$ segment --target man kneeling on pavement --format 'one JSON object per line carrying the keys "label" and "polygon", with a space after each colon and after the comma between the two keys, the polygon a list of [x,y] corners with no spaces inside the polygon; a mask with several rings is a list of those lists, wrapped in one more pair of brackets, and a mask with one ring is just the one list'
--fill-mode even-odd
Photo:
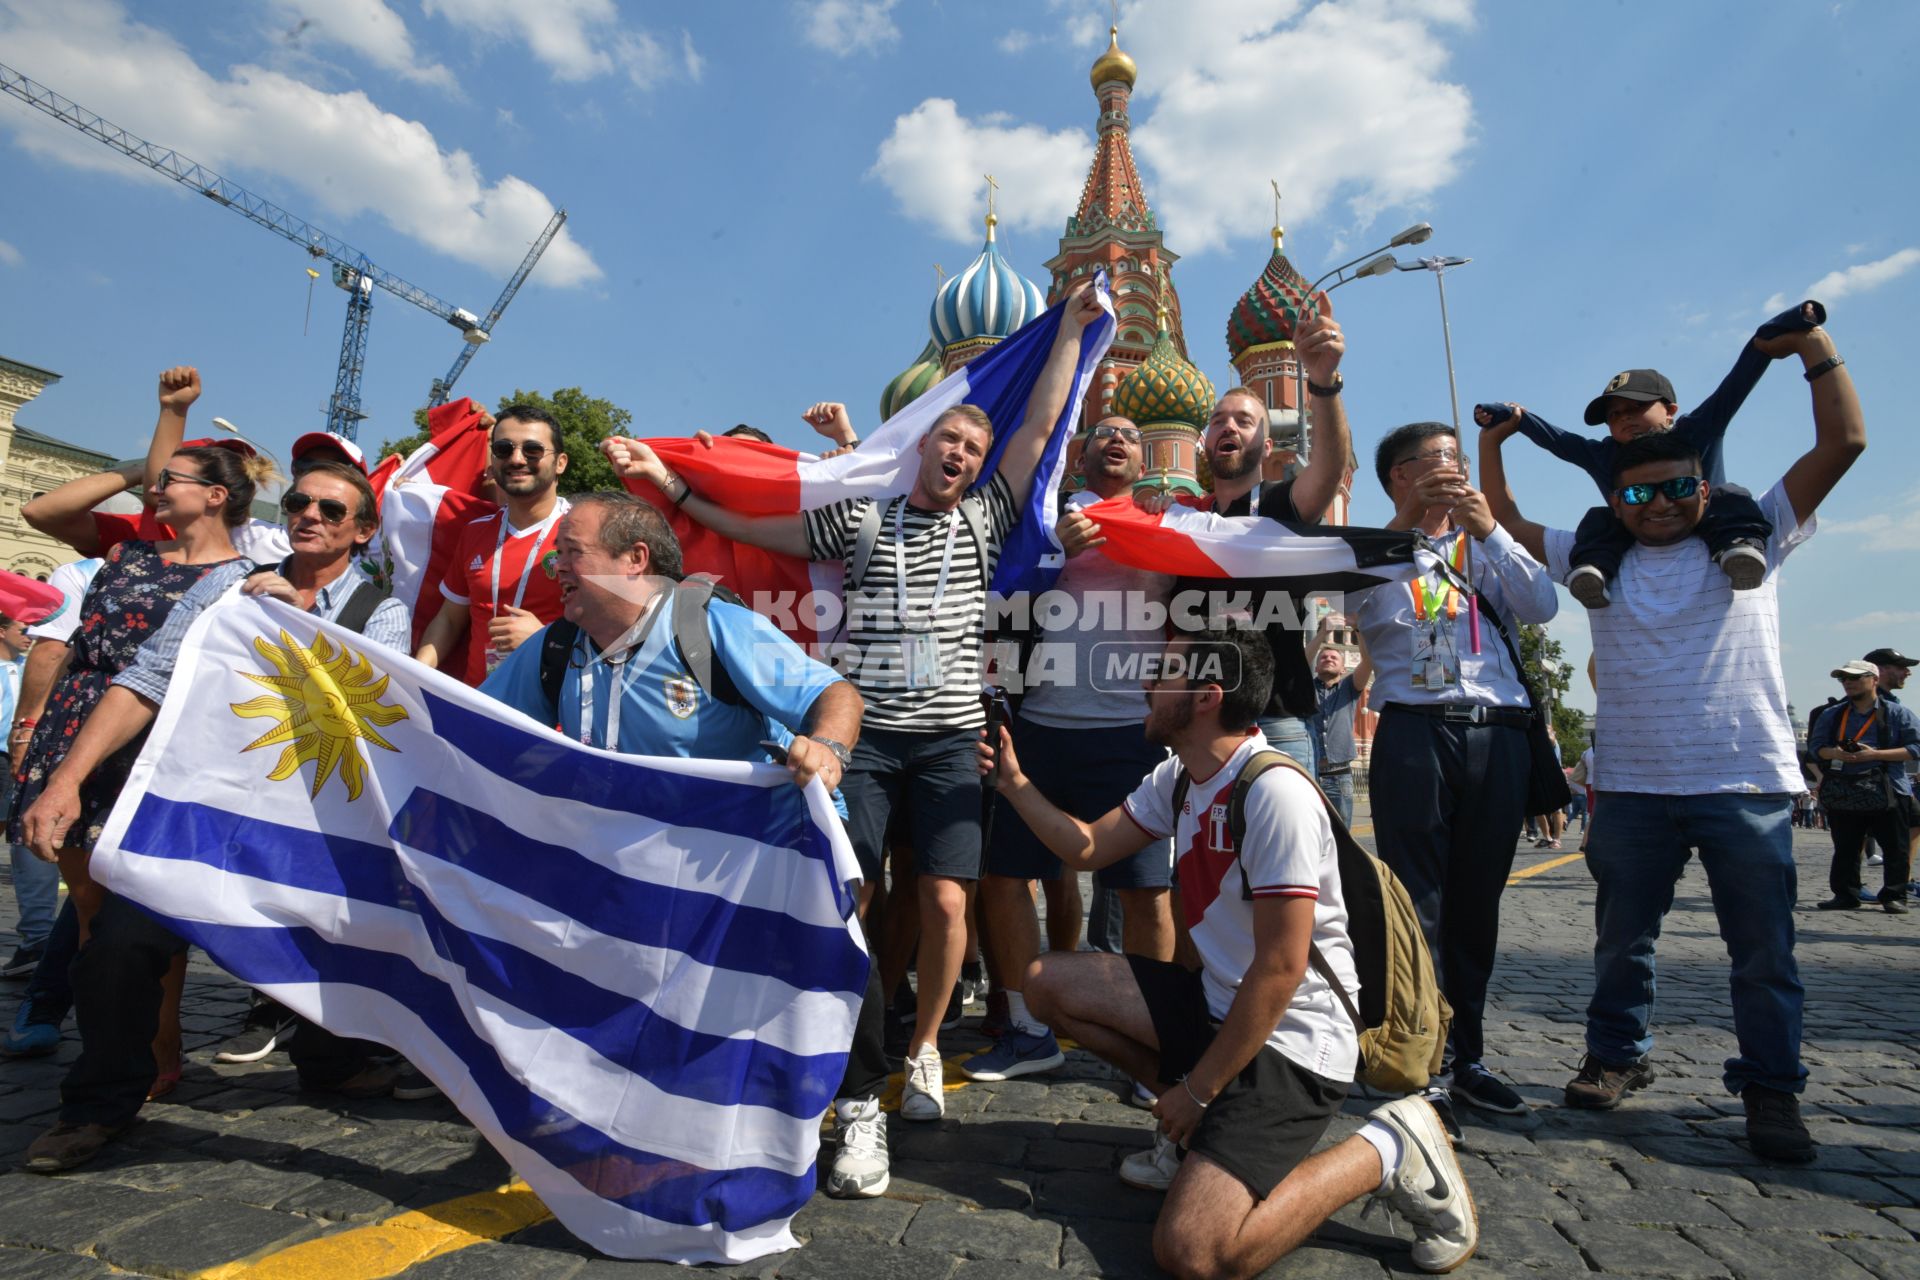
{"label": "man kneeling on pavement", "polygon": [[[1415,1227],[1414,1264],[1427,1272],[1451,1271],[1473,1254],[1478,1232],[1471,1195],[1435,1111],[1418,1095],[1382,1105],[1354,1137],[1312,1153],[1352,1085],[1359,1057],[1355,1027],[1309,952],[1315,950],[1350,995],[1358,991],[1332,829],[1324,799],[1303,773],[1281,767],[1258,775],[1246,797],[1244,837],[1235,849],[1227,804],[1246,761],[1266,744],[1255,723],[1272,690],[1272,654],[1262,634],[1240,630],[1195,632],[1173,639],[1148,686],[1147,737],[1173,751],[1121,805],[1088,823],[1057,809],[1026,777],[1007,734],[981,748],[982,770],[1035,834],[1073,871],[1098,869],[1172,836],[1187,923],[1202,964],[1200,972],[1146,957],[1049,952],[1031,964],[1025,986],[1029,1009],[1054,1029],[1151,1088],[1161,1132],[1152,1161],[1164,1171],[1167,1201],[1153,1232],[1156,1262],[1178,1276],[1254,1276],[1292,1250],[1338,1209],[1364,1195],[1378,1196]],[[1178,814],[1173,799],[1183,770],[1192,780]]]}

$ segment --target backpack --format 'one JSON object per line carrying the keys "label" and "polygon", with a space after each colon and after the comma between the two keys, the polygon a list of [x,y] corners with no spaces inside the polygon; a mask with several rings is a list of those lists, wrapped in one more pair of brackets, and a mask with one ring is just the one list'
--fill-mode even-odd
{"label": "backpack", "polygon": [[[857,591],[864,583],[872,557],[881,535],[883,519],[896,502],[905,502],[904,496],[887,502],[870,501],[862,516],[852,554],[848,561],[848,591]],[[974,543],[982,566],[988,565],[988,540],[981,504],[969,501],[970,495],[966,495],[957,509]]]}
{"label": "backpack", "polygon": [[[673,612],[673,641],[683,664],[703,693],[726,705],[743,706],[747,703],[724,664],[715,662],[706,613],[715,600],[745,607],[741,598],[729,588],[706,578],[689,578],[676,585]],[[578,625],[561,618],[549,625],[543,633],[539,670],[542,690],[548,702],[557,706],[560,687],[579,633]]]}
{"label": "backpack", "polygon": [[[1252,901],[1252,890],[1239,852],[1245,833],[1245,800],[1254,782],[1272,767],[1290,767],[1316,787],[1332,827],[1360,991],[1357,1008],[1317,946],[1310,942],[1309,963],[1327,982],[1359,1032],[1360,1082],[1386,1093],[1408,1093],[1424,1088],[1441,1067],[1452,1011],[1439,987],[1430,953],[1408,892],[1392,870],[1358,844],[1306,770],[1282,753],[1263,749],[1252,754],[1236,779],[1229,803],[1228,828],[1241,874],[1243,900]],[[1183,768],[1176,783],[1171,806],[1176,819],[1184,807],[1191,780]]]}
{"label": "backpack", "polygon": [[[387,591],[371,582],[361,582],[355,589],[335,620],[335,624],[357,633],[363,633],[376,607],[389,596]],[[244,576],[250,578],[269,573],[281,573],[287,564],[284,560],[279,565],[255,567]]]}

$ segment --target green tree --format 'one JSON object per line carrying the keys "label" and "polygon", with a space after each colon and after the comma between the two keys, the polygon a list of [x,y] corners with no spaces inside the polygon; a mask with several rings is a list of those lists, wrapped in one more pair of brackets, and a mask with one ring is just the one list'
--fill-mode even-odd
{"label": "green tree", "polygon": [[[609,435],[626,433],[633,418],[630,412],[605,399],[590,397],[579,387],[561,389],[549,396],[536,391],[517,390],[502,397],[494,409],[496,413],[513,403],[528,403],[548,410],[561,427],[563,449],[569,456],[568,470],[560,477],[559,490],[566,495],[622,487],[598,449],[598,442]],[[408,454],[427,441],[426,409],[415,411],[416,433],[381,445],[380,458],[392,453]]]}
{"label": "green tree", "polygon": [[1519,629],[1517,643],[1525,675],[1538,695],[1548,700],[1555,734],[1562,746],[1562,755],[1570,760],[1585,746],[1587,739],[1587,717],[1585,712],[1565,704],[1564,697],[1575,673],[1566,658],[1562,645],[1550,636],[1542,624],[1522,624]]}

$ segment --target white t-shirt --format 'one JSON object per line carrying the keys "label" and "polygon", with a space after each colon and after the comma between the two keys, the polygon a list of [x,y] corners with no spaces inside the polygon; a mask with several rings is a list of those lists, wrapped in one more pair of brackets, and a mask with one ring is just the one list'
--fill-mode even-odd
{"label": "white t-shirt", "polygon": [[57,611],[28,629],[28,636],[34,639],[48,639],[67,645],[80,622],[81,606],[88,588],[104,562],[100,556],[58,565],[49,576],[48,583],[63,593],[63,604]]}
{"label": "white t-shirt", "polygon": [[[1596,790],[1668,795],[1731,793],[1792,795],[1804,790],[1781,664],[1777,577],[1786,556],[1818,529],[1815,519],[1799,524],[1782,484],[1777,483],[1759,501],[1774,529],[1765,551],[1769,569],[1760,587],[1736,593],[1697,535],[1664,547],[1632,546],[1611,589],[1611,606],[1589,612],[1597,685],[1597,751],[1590,783]],[[1569,574],[1573,533],[1549,528],[1544,532],[1550,571],[1561,581]]]}
{"label": "white t-shirt", "polygon": [[250,559],[257,565],[277,565],[291,554],[292,550],[288,533],[282,525],[251,518],[245,525],[230,531],[231,540],[237,553]]}
{"label": "white t-shirt", "polygon": [[[1254,899],[1301,896],[1315,900],[1312,940],[1349,993],[1357,999],[1358,987],[1331,826],[1323,803],[1311,782],[1287,767],[1272,768],[1255,782],[1245,802],[1246,850],[1238,857],[1231,848],[1228,811],[1234,785],[1251,754],[1270,747],[1255,730],[1212,778],[1193,780],[1177,822],[1170,806],[1182,763],[1173,756],[1149,774],[1123,804],[1128,816],[1156,840],[1172,836],[1186,922],[1203,964],[1203,983],[1211,1017],[1223,1020],[1254,957],[1253,903],[1243,896],[1242,865]],[[1357,1035],[1351,1019],[1324,978],[1310,965],[1267,1043],[1289,1060],[1324,1079],[1352,1082],[1358,1061]]]}

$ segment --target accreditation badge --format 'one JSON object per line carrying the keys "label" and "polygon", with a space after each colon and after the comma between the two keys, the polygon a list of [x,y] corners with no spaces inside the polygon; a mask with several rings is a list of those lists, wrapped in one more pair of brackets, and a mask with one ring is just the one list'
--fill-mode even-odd
{"label": "accreditation badge", "polygon": [[902,659],[908,688],[914,690],[939,689],[944,683],[940,652],[936,635],[930,631],[909,630],[901,634]]}

